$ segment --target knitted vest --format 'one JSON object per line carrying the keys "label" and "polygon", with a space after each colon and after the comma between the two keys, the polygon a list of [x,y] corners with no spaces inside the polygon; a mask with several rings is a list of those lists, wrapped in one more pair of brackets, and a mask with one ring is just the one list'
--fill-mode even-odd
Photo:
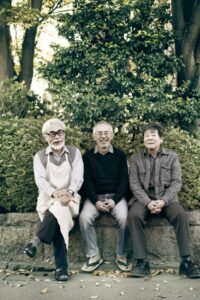
{"label": "knitted vest", "polygon": [[[70,166],[72,167],[72,165],[75,155],[76,151],[76,147],[70,145],[66,145],[66,146],[69,151],[69,153],[67,153]],[[39,155],[41,161],[45,168],[46,168],[47,162],[46,148],[43,149],[38,152],[38,156]]]}

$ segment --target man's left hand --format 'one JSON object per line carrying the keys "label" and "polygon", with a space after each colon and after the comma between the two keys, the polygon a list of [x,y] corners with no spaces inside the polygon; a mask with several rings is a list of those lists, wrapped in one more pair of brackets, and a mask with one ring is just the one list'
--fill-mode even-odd
{"label": "man's left hand", "polygon": [[108,209],[109,211],[113,209],[115,205],[115,203],[113,199],[106,199],[108,200],[104,201],[104,203]]}
{"label": "man's left hand", "polygon": [[159,207],[162,211],[162,209],[165,205],[165,202],[162,200],[157,200],[155,201],[158,209]]}
{"label": "man's left hand", "polygon": [[73,197],[71,193],[67,191],[62,195],[63,196],[57,197],[57,200],[62,204],[60,205],[67,206],[70,201],[71,201]]}

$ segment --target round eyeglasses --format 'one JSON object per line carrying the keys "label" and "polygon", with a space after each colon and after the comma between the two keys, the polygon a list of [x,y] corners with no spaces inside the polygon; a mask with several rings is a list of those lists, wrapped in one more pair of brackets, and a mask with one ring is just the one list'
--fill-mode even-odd
{"label": "round eyeglasses", "polygon": [[60,137],[64,136],[65,132],[66,131],[60,130],[56,131],[57,132],[54,131],[50,131],[49,133],[45,133],[51,138],[55,138],[56,136]]}

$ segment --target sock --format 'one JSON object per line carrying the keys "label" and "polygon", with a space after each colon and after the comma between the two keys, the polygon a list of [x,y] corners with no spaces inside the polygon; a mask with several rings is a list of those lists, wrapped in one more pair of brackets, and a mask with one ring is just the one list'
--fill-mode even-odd
{"label": "sock", "polygon": [[34,236],[31,240],[30,243],[34,244],[32,245],[35,246],[37,248],[38,248],[41,242],[40,238],[38,236]]}
{"label": "sock", "polygon": [[182,256],[181,259],[182,263],[184,261],[191,261],[190,255],[185,255],[187,256]]}

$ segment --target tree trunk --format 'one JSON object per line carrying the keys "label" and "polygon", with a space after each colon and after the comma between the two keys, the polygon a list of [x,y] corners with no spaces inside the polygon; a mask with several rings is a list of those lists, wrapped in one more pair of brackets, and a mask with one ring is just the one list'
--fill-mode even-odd
{"label": "tree trunk", "polygon": [[180,70],[177,75],[177,83],[179,87],[185,82],[189,82],[190,88],[195,89],[200,92],[200,0],[172,0],[172,19],[173,29],[176,36],[175,46],[176,56],[183,59],[183,66]]}
{"label": "tree trunk", "polygon": [[[27,87],[30,88],[32,80],[33,75],[34,59],[35,47],[35,43],[38,25],[36,25],[26,30],[23,41],[22,50],[22,58],[20,63],[21,65],[21,70],[19,76],[19,80],[25,82]],[[32,1],[31,5],[33,9],[37,9],[41,12],[42,4],[43,0],[32,0]]]}
{"label": "tree trunk", "polygon": [[[10,43],[11,39],[10,34],[9,27],[6,23],[6,14],[1,12],[0,17],[0,81],[13,77],[14,73],[14,66],[10,49]],[[7,0],[0,0],[0,9],[4,9],[5,10],[11,7],[11,2]]]}

